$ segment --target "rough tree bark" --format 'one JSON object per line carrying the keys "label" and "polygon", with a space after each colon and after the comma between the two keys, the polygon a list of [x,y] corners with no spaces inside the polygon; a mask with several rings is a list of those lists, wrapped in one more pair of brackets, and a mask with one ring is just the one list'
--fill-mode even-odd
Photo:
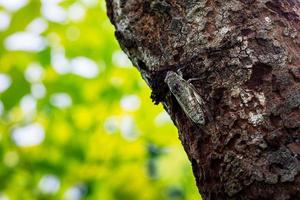
{"label": "rough tree bark", "polygon": [[[199,190],[204,200],[247,199],[273,199],[277,200],[300,199],[300,57],[299,53],[300,45],[298,34],[300,30],[300,0],[107,0],[108,15],[116,30],[116,36],[121,46],[141,73],[144,79],[153,91],[152,98],[156,104],[161,102],[179,130],[179,137],[191,162]],[[175,98],[182,89],[177,87],[177,91],[171,93],[165,79],[168,71],[176,72],[179,68],[185,80],[197,78],[190,82],[193,89],[204,101],[205,124],[195,123],[184,111],[186,104]],[[190,93],[186,93],[186,98],[196,98]],[[176,84],[187,83],[182,79]]]}

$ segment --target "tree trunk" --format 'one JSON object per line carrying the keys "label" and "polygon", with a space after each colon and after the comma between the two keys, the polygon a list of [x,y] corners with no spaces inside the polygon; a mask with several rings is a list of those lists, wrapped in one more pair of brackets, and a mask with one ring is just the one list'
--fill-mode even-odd
{"label": "tree trunk", "polygon": [[179,137],[191,162],[199,190],[204,200],[249,199],[273,199],[277,200],[300,199],[300,118],[300,43],[298,35],[300,28],[300,0],[107,0],[108,14],[116,29],[116,36],[121,46],[141,73],[144,79],[153,91],[152,98],[156,104],[161,102],[179,130]]}

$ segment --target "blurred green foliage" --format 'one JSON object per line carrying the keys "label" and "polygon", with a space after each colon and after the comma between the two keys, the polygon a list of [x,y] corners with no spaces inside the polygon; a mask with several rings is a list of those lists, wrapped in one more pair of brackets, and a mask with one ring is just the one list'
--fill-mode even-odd
{"label": "blurred green foliage", "polygon": [[73,200],[81,199],[126,200],[188,200],[200,198],[195,185],[190,164],[177,137],[177,132],[167,114],[163,111],[162,106],[154,106],[149,97],[150,91],[136,69],[132,67],[126,56],[120,50],[113,33],[113,28],[105,14],[105,2],[94,0],[0,0],[0,168],[0,200],[64,199]]}

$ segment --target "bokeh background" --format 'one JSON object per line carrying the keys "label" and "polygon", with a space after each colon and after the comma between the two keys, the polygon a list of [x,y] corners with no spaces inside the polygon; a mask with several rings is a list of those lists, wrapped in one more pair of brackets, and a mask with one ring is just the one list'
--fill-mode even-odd
{"label": "bokeh background", "polygon": [[77,200],[81,199],[110,200],[191,200],[200,198],[195,185],[190,164],[178,139],[177,132],[168,115],[163,111],[162,106],[154,106],[149,97],[150,91],[136,70],[119,47],[114,37],[113,28],[105,14],[105,0],[0,0],[0,175],[0,200],[15,200],[56,199]]}

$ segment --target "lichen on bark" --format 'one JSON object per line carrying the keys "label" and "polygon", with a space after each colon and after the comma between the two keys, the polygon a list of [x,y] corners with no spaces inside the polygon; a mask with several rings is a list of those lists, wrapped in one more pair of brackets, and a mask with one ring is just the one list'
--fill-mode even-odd
{"label": "lichen on bark", "polygon": [[[143,78],[152,89],[152,98],[155,103],[162,102],[179,130],[179,136],[191,162],[198,187],[203,199],[300,199],[299,157],[300,151],[300,43],[298,34],[300,29],[300,2],[295,0],[152,0],[107,0],[108,15],[116,29],[116,36],[121,46],[141,73]],[[193,122],[184,112],[164,81],[167,71],[176,71],[180,68],[184,79],[197,78],[192,83],[212,114],[212,119],[202,127]]]}

